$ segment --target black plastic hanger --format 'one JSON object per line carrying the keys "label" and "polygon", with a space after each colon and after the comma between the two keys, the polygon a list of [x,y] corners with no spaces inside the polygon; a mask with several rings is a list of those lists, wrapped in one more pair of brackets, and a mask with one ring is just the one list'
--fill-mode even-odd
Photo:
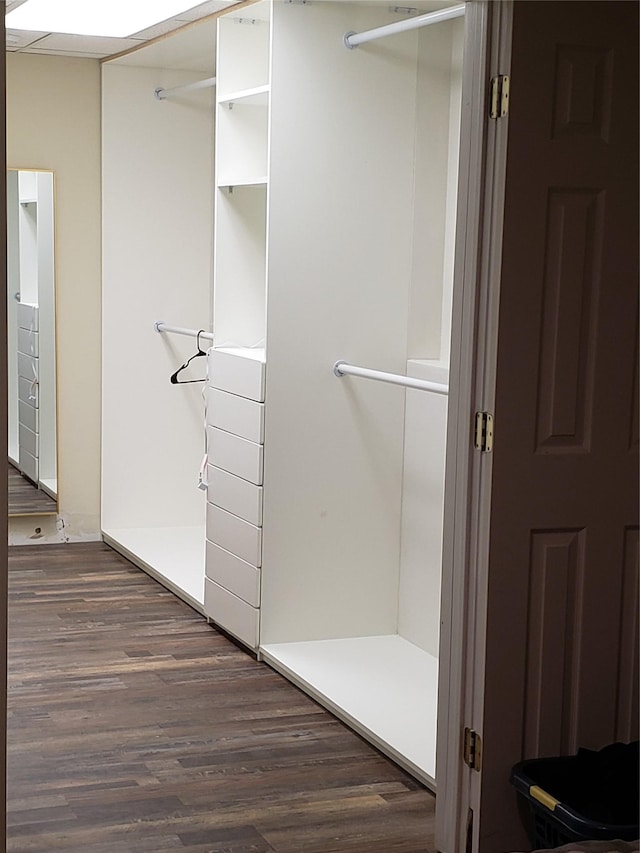
{"label": "black plastic hanger", "polygon": [[180,367],[171,375],[170,380],[171,384],[187,384],[207,381],[205,379],[185,380],[179,380],[178,375],[189,366],[190,362],[196,358],[207,355],[206,351],[202,350],[200,343],[200,335],[204,333],[204,329],[197,332],[197,352],[193,355]]}

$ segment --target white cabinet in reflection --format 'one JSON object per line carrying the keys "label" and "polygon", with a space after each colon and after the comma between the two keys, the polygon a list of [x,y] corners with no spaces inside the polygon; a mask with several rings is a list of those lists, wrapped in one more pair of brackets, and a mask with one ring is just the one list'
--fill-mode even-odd
{"label": "white cabinet in reflection", "polygon": [[7,265],[8,387],[8,460],[38,486],[55,498],[57,494],[56,449],[56,389],[54,228],[53,173],[44,171],[10,170],[7,176],[8,259]]}

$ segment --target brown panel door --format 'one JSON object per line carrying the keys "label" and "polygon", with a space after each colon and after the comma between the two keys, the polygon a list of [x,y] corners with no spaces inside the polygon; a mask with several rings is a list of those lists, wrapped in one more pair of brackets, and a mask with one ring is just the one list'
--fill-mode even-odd
{"label": "brown panel door", "polygon": [[634,2],[556,2],[515,2],[498,347],[490,543],[482,777],[479,829],[480,851],[526,850],[508,772],[523,757],[573,754],[579,746],[599,748],[612,741],[638,738],[638,369],[638,5]]}

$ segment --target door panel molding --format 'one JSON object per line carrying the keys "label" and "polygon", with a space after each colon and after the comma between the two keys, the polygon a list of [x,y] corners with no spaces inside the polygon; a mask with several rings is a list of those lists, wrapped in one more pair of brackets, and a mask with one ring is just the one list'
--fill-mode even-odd
{"label": "door panel molding", "polygon": [[584,529],[532,531],[529,573],[529,596],[525,690],[524,756],[551,756],[573,753],[577,746],[577,703],[579,694],[580,660],[579,640],[582,628],[586,533]]}
{"label": "door panel molding", "polygon": [[640,551],[639,528],[630,526],[624,530],[624,556],[620,608],[619,670],[616,703],[616,740],[629,741],[637,738],[640,726],[639,709],[640,686],[639,681],[639,655],[640,641],[638,603],[640,597],[639,578]]}
{"label": "door panel molding", "polygon": [[594,388],[594,346],[597,333],[597,314],[601,276],[605,192],[601,189],[554,187],[549,190],[547,205],[546,251],[542,309],[540,359],[538,381],[537,434],[537,452],[588,452],[590,447]]}

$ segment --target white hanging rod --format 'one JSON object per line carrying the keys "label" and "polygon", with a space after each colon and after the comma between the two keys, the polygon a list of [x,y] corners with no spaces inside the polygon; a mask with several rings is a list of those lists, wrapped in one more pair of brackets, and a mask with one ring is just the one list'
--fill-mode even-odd
{"label": "white hanging rod", "polygon": [[216,77],[211,77],[196,82],[168,89],[160,87],[155,89],[154,95],[159,100],[163,100],[173,96],[182,94],[188,92],[216,86]]}
{"label": "white hanging rod", "polygon": [[455,6],[411,18],[359,33],[349,32],[344,35],[344,42],[346,47],[352,49],[361,44],[390,35],[415,29],[463,16],[465,12],[465,4]]}
{"label": "white hanging rod", "polygon": [[350,375],[379,381],[402,386],[414,389],[428,391],[438,394],[447,395],[449,390],[448,385],[438,383],[398,374],[390,373],[352,365],[344,361],[339,360],[334,364],[333,369],[334,374],[339,378],[345,375]]}
{"label": "white hanging rod", "polygon": [[213,334],[208,332],[199,332],[199,330],[172,326],[162,321],[158,321],[154,323],[154,329],[160,333],[170,333],[197,338],[199,334],[202,339],[213,341]]}

